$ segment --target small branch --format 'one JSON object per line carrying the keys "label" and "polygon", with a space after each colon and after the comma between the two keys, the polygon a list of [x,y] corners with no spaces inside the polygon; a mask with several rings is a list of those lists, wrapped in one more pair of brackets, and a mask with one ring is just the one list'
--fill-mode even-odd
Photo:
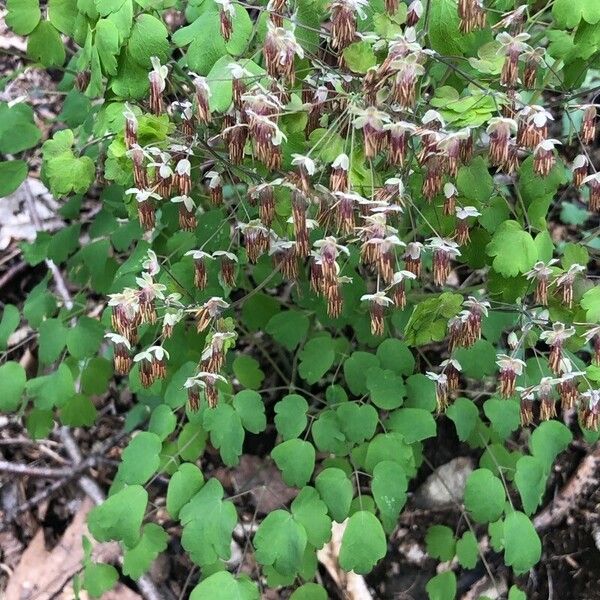
{"label": "small branch", "polygon": [[78,465],[79,469],[75,469],[74,467],[50,468],[42,467],[34,467],[27,465],[0,460],[0,472],[13,473],[13,474],[36,477],[47,478],[51,479],[67,477],[71,476],[79,470],[84,469],[89,465],[85,464]]}

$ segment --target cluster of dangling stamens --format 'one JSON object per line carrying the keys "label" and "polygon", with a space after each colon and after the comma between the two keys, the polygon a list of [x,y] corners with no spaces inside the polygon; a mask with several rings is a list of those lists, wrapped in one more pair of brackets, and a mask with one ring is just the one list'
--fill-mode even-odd
{"label": "cluster of dangling stamens", "polygon": [[[307,110],[306,138],[321,125],[324,116],[331,122],[341,121],[341,133],[361,141],[365,161],[381,161],[399,173],[372,190],[371,197],[364,197],[364,188],[354,189],[351,173],[353,152],[339,154],[326,170],[309,155],[292,155],[291,170],[283,171],[285,134],[281,122],[295,79],[295,60],[305,57],[292,29],[284,27],[286,0],[272,0],[263,51],[266,74],[258,76],[241,64],[231,62],[232,104],[218,120],[211,110],[211,85],[208,79],[190,72],[192,101],[172,102],[166,112],[178,125],[179,140],[165,148],[139,146],[137,113],[128,108],[125,113],[125,141],[133,168],[134,187],[128,190],[136,199],[140,222],[147,231],[156,227],[156,209],[165,200],[179,204],[179,227],[194,232],[200,210],[193,198],[200,187],[216,207],[224,203],[224,185],[239,183],[216,158],[199,165],[199,177],[191,174],[198,139],[202,137],[214,148],[221,145],[231,165],[240,166],[248,155],[278,176],[247,186],[247,203],[258,208],[258,219],[234,223],[251,264],[267,253],[275,267],[286,279],[295,280],[307,269],[312,291],[325,299],[328,315],[334,319],[343,313],[343,285],[352,280],[342,272],[352,244],[358,244],[361,270],[377,282],[376,289],[361,298],[369,307],[372,335],[384,335],[386,312],[392,305],[404,310],[407,302],[407,283],[424,277],[423,252],[432,254],[432,285],[445,286],[461,247],[469,243],[471,226],[480,215],[476,207],[462,205],[456,183],[459,168],[486,147],[490,164],[508,175],[515,173],[524,154],[532,153],[534,173],[546,177],[554,167],[556,141],[547,136],[553,116],[541,106],[521,104],[515,91],[522,63],[525,86],[533,87],[542,55],[526,43],[530,36],[521,32],[523,10],[511,12],[501,21],[508,30],[497,35],[499,50],[505,57],[500,81],[507,93],[500,95],[502,115],[489,120],[484,137],[468,127],[451,132],[441,114],[431,109],[416,119],[422,77],[433,53],[419,45],[414,27],[424,12],[420,0],[410,2],[406,30],[389,43],[386,60],[366,73],[362,81],[362,101],[347,94],[356,77],[317,69],[302,82],[303,109]],[[162,335],[164,339],[187,311],[176,297],[167,296],[146,270],[139,290],[127,290],[112,298],[116,372],[124,374],[138,361],[143,386],[164,376],[166,353],[162,346],[152,346],[131,358],[131,349],[137,342],[137,328],[144,323],[156,323],[156,300],[167,307]],[[221,315],[228,307],[226,300],[216,297],[193,309],[197,331],[209,333],[197,374],[186,382],[191,407],[196,409],[201,390],[212,407],[216,403],[224,356],[236,336],[222,325]],[[422,196],[429,204],[441,196],[443,215],[454,217],[455,227],[452,236],[436,235],[420,242],[412,235],[402,240],[398,223],[412,200],[402,181],[408,167],[415,162],[423,170]],[[550,347],[550,365],[558,380],[545,381],[521,393],[523,422],[529,422],[528,402],[533,394],[549,398],[548,386],[556,386],[567,409],[586,395],[573,392],[574,375],[563,355],[559,333],[542,337]],[[336,51],[343,71],[342,51],[357,39],[357,24],[367,3],[363,0],[335,0],[331,3],[329,47]],[[564,271],[550,269],[552,263],[538,263],[525,275],[536,283],[535,303],[547,305],[549,286],[555,285],[565,305],[573,306],[573,281],[584,268],[577,264]],[[472,297],[464,302],[464,310],[448,324],[450,354],[458,347],[470,347],[480,339],[482,320],[490,304]],[[207,286],[208,265],[219,262],[221,282],[228,288],[236,287],[238,258],[234,252],[193,250],[187,253],[194,262],[194,284],[201,291]],[[443,410],[459,384],[462,368],[455,358],[443,362],[441,373],[428,373],[436,382],[438,409]],[[573,183],[590,186],[590,210],[600,211],[600,175],[588,173],[592,165],[586,153],[573,162]],[[525,363],[504,354],[498,358],[500,396],[512,397]],[[153,59],[149,105],[152,114],[165,114],[165,92],[169,69]],[[485,13],[479,0],[460,0],[458,5],[462,32],[484,27]],[[271,228],[276,218],[276,201],[283,191],[291,197],[290,237],[281,237]],[[590,144],[596,136],[596,106],[584,105],[580,135],[582,143]],[[221,33],[227,41],[231,35],[234,12],[231,2],[221,0]],[[595,360],[600,361],[600,333],[588,337],[595,347]],[[314,183],[317,171],[327,176],[328,186]],[[542,401],[542,418],[553,416],[552,410]],[[386,0],[387,11],[395,13],[398,2]],[[325,230],[323,237],[311,239],[311,229]],[[597,424],[597,417],[583,416],[585,423]],[[209,139],[205,134],[216,126],[217,134]],[[590,398],[587,407],[595,415],[595,405]]]}

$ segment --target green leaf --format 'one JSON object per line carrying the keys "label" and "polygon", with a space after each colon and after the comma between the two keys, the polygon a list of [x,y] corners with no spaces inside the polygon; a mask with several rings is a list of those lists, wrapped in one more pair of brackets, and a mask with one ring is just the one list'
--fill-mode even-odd
{"label": "green leaf", "polygon": [[100,19],[96,25],[95,38],[95,42],[100,62],[104,73],[108,75],[116,75],[118,68],[117,59],[120,49],[119,31],[116,26],[111,20],[105,19]]}
{"label": "green leaf", "polygon": [[474,158],[469,164],[460,168],[458,172],[456,185],[460,195],[470,200],[474,200],[481,203],[486,204],[492,195],[494,190],[494,185],[492,177],[489,172],[487,162],[480,156]]}
{"label": "green leaf", "polygon": [[431,49],[436,51],[443,55],[454,55],[461,56],[464,44],[459,28],[459,20],[456,0],[440,0],[431,3],[428,28],[430,45]]}
{"label": "green leaf", "polygon": [[377,464],[382,461],[392,460],[398,463],[404,470],[406,474],[410,476],[414,471],[414,455],[411,447],[405,441],[401,434],[393,433],[379,434],[375,436],[368,446],[365,461],[365,467],[369,472],[373,472]]}
{"label": "green leaf", "polygon": [[27,380],[25,371],[21,364],[13,361],[8,361],[0,366],[0,381],[2,381],[2,394],[0,394],[0,411],[7,413],[15,411],[19,408]]}
{"label": "green leaf", "polygon": [[173,41],[176,46],[181,47],[189,45],[186,57],[188,65],[191,69],[202,75],[206,75],[217,61],[226,54],[237,55],[243,54],[252,34],[253,25],[246,9],[238,5],[234,5],[236,15],[232,18],[233,30],[230,40],[226,43],[220,35],[214,35],[220,28],[220,16],[215,4],[206,10],[191,24],[178,30],[173,37]]}
{"label": "green leaf", "polygon": [[0,162],[0,198],[10,195],[20,186],[27,177],[28,169],[27,164],[22,160],[11,160]]}
{"label": "green leaf", "polygon": [[108,387],[108,382],[113,373],[113,367],[111,362],[104,358],[97,357],[89,360],[86,365],[82,373],[81,380],[81,388],[83,393],[91,395],[99,395],[105,392]]}
{"label": "green leaf", "polygon": [[401,408],[391,413],[385,423],[387,430],[402,434],[406,443],[411,444],[428,438],[435,437],[436,433],[436,424],[435,420],[430,412],[424,409],[418,408]]}
{"label": "green leaf", "polygon": [[97,411],[92,401],[86,396],[82,394],[76,394],[69,398],[65,403],[60,410],[60,416],[61,422],[65,425],[72,427],[90,426],[95,422]]}
{"label": "green leaf", "polygon": [[77,193],[84,193],[95,179],[95,165],[91,158],[87,156],[77,158],[73,153],[72,148],[74,141],[73,131],[67,129],[57,132],[52,139],[45,142],[42,147],[45,164],[45,173],[48,178],[51,189],[56,195],[65,195],[72,192]]}
{"label": "green leaf", "polygon": [[66,346],[72,356],[79,359],[91,357],[97,352],[103,339],[105,329],[103,325],[97,320],[86,317],[80,317],[75,327],[68,330],[66,337]]}
{"label": "green leaf", "polygon": [[375,466],[371,486],[373,498],[379,510],[382,523],[386,532],[391,533],[396,525],[398,517],[407,500],[407,490],[408,484],[405,473],[401,466],[395,462],[391,461],[382,461]]}
{"label": "green leaf", "polygon": [[55,28],[66,35],[73,35],[76,21],[78,15],[77,2],[76,0],[49,0],[48,5],[48,18]]}
{"label": "green leaf", "polygon": [[492,427],[501,438],[505,439],[520,426],[520,409],[519,402],[514,400],[507,400],[494,397],[487,400],[484,404],[484,413],[491,423]]}
{"label": "green leaf", "polygon": [[333,340],[328,336],[318,336],[310,339],[299,353],[299,358],[298,373],[308,384],[313,384],[320,380],[333,364],[335,357],[335,350]]}
{"label": "green leaf", "polygon": [[148,430],[158,436],[161,441],[164,441],[175,429],[177,425],[177,418],[170,407],[165,404],[159,404],[152,412],[148,426]]}
{"label": "green leaf", "polygon": [[167,546],[169,536],[165,530],[160,526],[154,523],[149,523],[143,526],[141,537],[137,545],[132,548],[125,548],[123,558],[123,574],[130,577],[135,580],[139,579],[149,568],[160,552],[164,551]]}
{"label": "green leaf", "polygon": [[128,43],[128,50],[130,58],[141,67],[148,70],[152,67],[150,58],[156,56],[163,63],[167,60],[169,53],[168,32],[164,24],[157,18],[149,14],[142,13],[135,20]]}
{"label": "green leaf", "polygon": [[255,556],[259,563],[266,566],[271,566],[282,575],[294,575],[300,568],[308,539],[305,529],[291,514],[283,510],[276,510],[267,515],[260,525],[254,537]]}
{"label": "green leaf", "polygon": [[506,496],[505,490],[501,480],[495,476],[492,472],[487,469],[481,468],[472,472],[467,480],[464,497],[465,506],[475,521],[479,523],[483,523],[496,521],[503,513]]}
{"label": "green leaf", "polygon": [[342,456],[347,453],[348,447],[345,436],[342,430],[342,423],[336,412],[332,410],[325,410],[320,413],[318,418],[313,423],[311,432],[315,444],[318,450],[324,452],[328,452]]}
{"label": "green leaf", "polygon": [[456,554],[459,562],[463,568],[469,569],[473,569],[476,565],[479,558],[479,552],[477,539],[471,531],[466,531],[456,544]]}
{"label": "green leaf", "polygon": [[168,513],[173,519],[177,518],[181,509],[200,489],[204,483],[204,479],[201,471],[195,464],[189,463],[182,463],[170,479],[167,491],[166,505]]}
{"label": "green leaf", "polygon": [[552,420],[543,422],[535,429],[530,438],[529,445],[532,455],[539,459],[541,464],[545,466],[546,472],[549,472],[551,465],[558,454],[567,448],[572,439],[572,434],[566,426],[558,421]]}
{"label": "green leaf", "polygon": [[460,362],[464,375],[476,379],[482,379],[487,376],[494,374],[497,368],[495,363],[496,359],[496,349],[491,342],[482,338],[469,348],[458,348],[453,357]]}
{"label": "green leaf", "polygon": [[27,55],[34,60],[41,63],[44,67],[59,67],[64,64],[66,56],[64,46],[59,33],[55,27],[48,21],[40,21],[35,29],[30,35],[28,39],[27,50]]}
{"label": "green leaf", "polygon": [[587,22],[594,25],[600,21],[600,7],[595,0],[556,0],[553,5],[552,10],[552,15],[557,24],[561,27],[571,29],[577,26],[582,18]]}
{"label": "green leaf", "polygon": [[492,268],[505,277],[512,277],[526,272],[532,267],[538,258],[537,249],[531,235],[523,230],[518,222],[509,220],[504,222],[498,227],[486,249],[488,255],[494,257]]}
{"label": "green leaf", "polygon": [[521,574],[526,572],[539,562],[541,555],[541,542],[537,533],[530,519],[524,514],[518,511],[514,511],[506,516],[503,527],[504,543],[505,550],[504,555],[504,560],[507,565],[512,567],[516,574]]}
{"label": "green leaf", "polygon": [[[0,153],[7,154],[15,154],[27,149],[34,147],[39,141],[41,137],[41,133],[38,127],[34,124],[33,112],[30,106],[22,102],[9,107],[7,103],[0,102]],[[13,131],[18,131],[19,135],[15,136]]]}
{"label": "green leaf", "polygon": [[433,525],[428,530],[425,540],[427,548],[427,553],[434,558],[438,559],[445,562],[451,560],[455,554],[456,541],[453,532],[449,527],[441,525]]}
{"label": "green leaf", "polygon": [[537,458],[533,456],[522,456],[517,463],[514,481],[521,497],[524,512],[529,515],[533,513],[541,503],[545,490],[547,475],[544,464]]}
{"label": "green leaf", "polygon": [[331,539],[331,520],[327,514],[328,509],[326,504],[320,497],[318,492],[313,487],[304,487],[292,503],[291,507],[291,511],[296,521],[300,523],[304,528],[306,532],[308,542],[318,550]]}
{"label": "green leaf", "polygon": [[259,600],[259,592],[255,584],[243,576],[237,579],[227,571],[218,571],[200,582],[192,591],[190,596],[190,600]]}
{"label": "green leaf", "polygon": [[466,441],[471,435],[477,424],[479,417],[479,411],[474,402],[466,398],[458,398],[446,411],[447,416],[454,422],[458,436],[460,441]]}
{"label": "green leaf", "polygon": [[233,399],[233,405],[236,412],[240,418],[245,429],[255,434],[262,432],[266,427],[266,423],[265,408],[263,402],[259,393],[249,390],[244,390],[237,393]]}
{"label": "green leaf", "polygon": [[413,373],[415,365],[415,360],[408,346],[402,341],[392,338],[388,338],[378,346],[376,354],[380,364],[383,369],[391,370],[401,375],[408,376]]}
{"label": "green leaf", "polygon": [[290,600],[328,600],[327,591],[320,585],[315,583],[309,582],[296,589],[290,596]]}
{"label": "green leaf", "polygon": [[273,316],[267,324],[265,331],[272,336],[275,340],[286,348],[291,351],[295,349],[306,336],[309,326],[309,320],[307,316],[297,311],[291,310],[287,310],[279,313]]}
{"label": "green leaf", "polygon": [[6,349],[10,335],[17,329],[20,322],[20,313],[16,306],[9,304],[5,304],[0,322],[0,350]]}
{"label": "green leaf", "polygon": [[445,292],[439,296],[427,298],[416,305],[406,326],[404,334],[406,343],[413,346],[419,346],[434,341],[440,341],[445,338],[448,319],[457,315],[461,308],[463,299],[461,295]]}
{"label": "green leaf", "polygon": [[205,429],[210,432],[211,443],[219,450],[222,458],[226,465],[231,466],[236,465],[242,452],[243,441],[245,436],[241,418],[231,405],[223,403],[219,403],[215,408],[204,411],[203,424]]}
{"label": "green leaf", "polygon": [[360,405],[350,402],[344,402],[337,407],[336,411],[341,430],[345,436],[347,440],[356,443],[360,443],[373,437],[378,423],[378,415],[376,410],[370,405]]}
{"label": "green leaf", "polygon": [[368,393],[367,382],[367,373],[371,368],[379,366],[379,361],[375,355],[367,352],[355,351],[351,355],[344,363],[343,368],[345,380],[351,392],[356,396],[361,396]]}
{"label": "green leaf", "polygon": [[28,414],[26,421],[26,427],[29,434],[33,440],[46,438],[54,426],[53,413],[49,410],[35,408]]}
{"label": "green leaf", "polygon": [[259,389],[265,376],[257,360],[247,355],[239,354],[235,359],[232,366],[235,375],[242,386],[252,389]]}
{"label": "green leaf", "polygon": [[367,72],[369,69],[377,64],[377,59],[370,44],[365,41],[360,41],[351,44],[343,49],[343,57],[346,64],[349,69],[354,72],[363,74]]}
{"label": "green leaf", "polygon": [[426,589],[429,600],[452,600],[456,597],[457,585],[455,573],[451,571],[445,571],[431,578],[426,585]]}
{"label": "green leaf", "polygon": [[404,383],[401,377],[397,375],[392,370],[384,370],[379,367],[371,367],[367,372],[367,379],[366,384],[369,391],[372,402],[379,408],[386,410],[397,408],[402,405],[404,397]]}
{"label": "green leaf", "polygon": [[90,562],[85,565],[83,573],[83,586],[87,591],[90,597],[94,598],[98,598],[106,592],[114,587],[119,578],[118,572],[112,565],[101,563],[94,563]]}
{"label": "green leaf", "polygon": [[223,502],[224,493],[221,484],[214,478],[209,480],[192,498],[189,502],[182,507],[179,514],[180,521],[184,528],[181,540],[182,545],[196,564],[203,566],[213,564],[219,559],[228,560],[230,556],[231,536],[237,521],[237,514],[234,506],[230,501]]}
{"label": "green leaf", "polygon": [[198,423],[186,423],[180,433],[177,442],[179,454],[183,460],[190,461],[195,461],[203,451],[206,444],[207,433]]}
{"label": "green leaf", "polygon": [[275,414],[274,420],[278,433],[286,440],[298,437],[306,428],[307,422],[308,403],[302,396],[295,394],[286,396],[274,406]]}
{"label": "green leaf", "polygon": [[587,322],[592,323],[600,321],[600,286],[597,285],[586,291],[582,298],[580,303],[582,308],[586,311],[586,316]]}
{"label": "green leaf", "polygon": [[340,566],[346,571],[353,571],[359,574],[369,573],[378,562],[386,555],[387,545],[384,531],[380,522],[373,513],[366,511],[357,511],[349,518],[343,535],[339,560]]}
{"label": "green leaf", "polygon": [[271,455],[277,466],[282,472],[283,479],[287,485],[298,487],[304,486],[311,476],[315,466],[315,449],[313,445],[308,442],[298,439],[291,439],[278,445],[271,451]]}
{"label": "green leaf", "polygon": [[36,27],[40,21],[41,17],[41,13],[39,5],[39,0],[7,0],[6,7],[8,11],[6,17],[6,23],[17,35],[29,35]]}
{"label": "green leaf", "polygon": [[54,362],[60,355],[66,344],[67,330],[62,321],[55,319],[47,319],[39,326],[39,348],[38,355],[41,362],[47,364]]}
{"label": "green leaf", "polygon": [[523,591],[518,588],[518,587],[514,585],[509,589],[508,600],[527,600],[526,595]]}
{"label": "green leaf", "polygon": [[157,470],[160,463],[159,455],[162,447],[161,440],[156,434],[148,432],[140,432],[132,439],[124,450],[122,456],[122,460],[117,473],[117,479],[129,484],[143,484],[147,482]]}
{"label": "green leaf", "polygon": [[146,490],[139,484],[125,487],[105,500],[104,503],[92,509],[88,516],[88,528],[96,540],[103,542],[114,540],[122,541],[129,547],[134,547],[138,540],[148,498]]}
{"label": "green leaf", "polygon": [[321,497],[327,506],[329,513],[333,519],[339,523],[343,522],[348,515],[353,496],[353,487],[351,482],[343,470],[336,468],[327,468],[320,472],[315,481],[315,486]]}
{"label": "green leaf", "polygon": [[75,392],[73,376],[67,364],[62,362],[56,371],[46,376],[42,376],[29,380],[26,385],[27,394],[35,400],[36,407],[40,408],[49,409],[58,406],[62,406]]}

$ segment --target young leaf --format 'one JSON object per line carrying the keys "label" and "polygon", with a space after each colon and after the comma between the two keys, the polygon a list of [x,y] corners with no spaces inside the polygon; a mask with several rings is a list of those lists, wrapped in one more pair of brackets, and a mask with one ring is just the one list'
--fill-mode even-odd
{"label": "young leaf", "polygon": [[95,539],[101,542],[115,540],[124,542],[127,546],[132,547],[137,544],[148,498],[146,490],[141,485],[133,485],[125,487],[105,500],[104,503],[92,509],[88,517],[88,527]]}
{"label": "young leaf", "polygon": [[118,580],[119,576],[117,571],[114,566],[102,563],[96,563],[90,562],[85,565],[83,573],[83,586],[87,591],[90,597],[95,598],[100,598],[106,592],[114,587]]}
{"label": "young leaf", "polygon": [[255,584],[245,576],[237,578],[227,571],[219,571],[209,576],[198,584],[192,591],[190,595],[190,600],[203,600],[207,599],[216,600],[259,600],[259,591]]}
{"label": "young leaf", "polygon": [[272,565],[275,570],[282,575],[294,575],[300,569],[304,552],[307,544],[307,534],[304,527],[289,513],[283,510],[276,510],[267,515],[260,525],[254,537],[253,543],[255,548],[257,561],[263,565]]}
{"label": "young leaf", "polygon": [[514,481],[521,497],[524,512],[529,515],[535,511],[541,502],[545,489],[547,476],[544,465],[539,459],[534,456],[522,456],[517,463]]}
{"label": "young leaf", "polygon": [[192,497],[198,492],[204,483],[204,479],[201,471],[195,464],[189,463],[184,463],[179,466],[177,471],[173,474],[169,481],[167,492],[166,503],[167,510],[170,516],[176,520],[182,507],[189,502]]}
{"label": "young leaf", "polygon": [[223,403],[219,403],[216,407],[205,411],[203,421],[204,428],[210,432],[211,441],[215,448],[219,449],[222,458],[226,465],[232,466],[238,463],[242,450],[243,441],[245,436],[241,418],[231,405]]}
{"label": "young leaf", "polygon": [[318,492],[313,487],[304,487],[292,503],[291,510],[295,520],[303,526],[306,532],[308,542],[318,550],[331,539],[331,520],[327,514],[327,505],[320,497]]}
{"label": "young leaf", "polygon": [[271,452],[271,456],[282,473],[283,478],[286,484],[292,486],[301,487],[305,485],[312,475],[315,465],[315,449],[313,445],[308,442],[298,439],[291,439],[276,446]]}
{"label": "young leaf", "polygon": [[315,481],[315,486],[321,497],[327,506],[329,513],[333,519],[339,523],[343,522],[348,515],[354,492],[352,483],[342,469],[334,468],[327,468],[320,472]]}
{"label": "young leaf", "polygon": [[502,223],[496,230],[486,249],[488,255],[494,257],[493,264],[494,270],[506,277],[512,277],[526,272],[532,267],[538,258],[537,248],[531,235],[523,230],[522,226],[516,221],[509,220]]}
{"label": "young leaf", "polygon": [[429,411],[419,408],[401,408],[391,413],[386,421],[386,429],[395,432],[402,434],[406,443],[411,444],[428,438],[435,437],[436,433],[436,422],[432,415]]}
{"label": "young leaf", "polygon": [[513,568],[518,575],[526,572],[534,566],[541,559],[541,541],[530,519],[524,513],[517,511],[508,514],[504,522],[503,530],[505,551],[504,554],[505,563]]}
{"label": "young leaf", "polygon": [[449,561],[454,557],[456,545],[456,541],[453,532],[449,527],[441,525],[433,525],[427,530],[426,541],[427,551],[429,555],[442,561]]}
{"label": "young leaf", "polygon": [[28,173],[27,163],[22,160],[12,160],[8,161],[0,161],[0,198],[8,196],[17,190],[17,189],[26,178]]}
{"label": "young leaf", "polygon": [[353,571],[359,574],[369,573],[378,562],[386,555],[387,545],[384,531],[380,522],[373,513],[363,510],[354,513],[348,521],[343,535],[339,561],[341,567],[347,571]]}
{"label": "young leaf", "polygon": [[456,597],[457,585],[455,573],[451,571],[445,571],[435,576],[428,581],[426,588],[429,600],[452,600]]}
{"label": "young leaf", "polygon": [[135,580],[139,579],[149,568],[160,552],[164,551],[167,546],[169,536],[163,528],[154,523],[149,523],[143,526],[141,537],[137,545],[132,548],[125,547],[123,561],[123,573]]}
{"label": "young leaf", "polygon": [[503,511],[506,498],[505,490],[501,480],[494,476],[492,472],[487,469],[477,469],[471,473],[467,481],[465,489],[464,500],[465,506],[475,521],[481,523],[496,521],[501,515]]}
{"label": "young leaf", "polygon": [[237,393],[233,399],[233,406],[241,421],[245,429],[255,434],[262,432],[266,426],[266,421],[264,404],[259,393],[249,390],[244,390]]}
{"label": "young leaf", "polygon": [[375,467],[371,484],[372,494],[380,513],[382,523],[385,530],[389,533],[393,530],[397,522],[398,517],[406,501],[407,497],[406,493],[408,485],[405,473],[400,465],[391,461],[383,461],[378,463]]}
{"label": "young leaf", "polygon": [[332,366],[335,358],[335,352],[333,342],[330,336],[317,336],[309,340],[299,354],[299,359],[298,374],[311,385],[320,380],[323,376]]}
{"label": "young leaf", "polygon": [[459,440],[464,441],[468,439],[475,428],[479,417],[479,412],[474,402],[466,398],[459,398],[447,409],[447,416],[454,422]]}
{"label": "young leaf", "polygon": [[473,569],[476,565],[479,558],[479,552],[477,539],[471,531],[466,531],[460,539],[456,543],[456,554],[459,562],[464,569]]}
{"label": "young leaf", "polygon": [[184,528],[181,540],[182,545],[196,564],[203,566],[213,564],[219,559],[225,560],[229,559],[231,550],[231,536],[237,521],[237,514],[234,505],[228,501],[223,501],[224,492],[220,483],[214,478],[207,481],[205,485],[182,507],[179,513],[179,518]]}
{"label": "young leaf", "polygon": [[0,366],[0,380],[2,384],[3,391],[0,395],[0,411],[7,413],[15,411],[20,406],[23,393],[25,389],[27,379],[25,371],[22,365],[17,362],[9,361]]}
{"label": "young leaf", "polygon": [[274,419],[277,430],[284,440],[288,440],[299,436],[306,427],[308,419],[306,415],[309,407],[307,402],[302,396],[295,394],[291,394],[286,396],[275,405],[274,409],[276,414]]}

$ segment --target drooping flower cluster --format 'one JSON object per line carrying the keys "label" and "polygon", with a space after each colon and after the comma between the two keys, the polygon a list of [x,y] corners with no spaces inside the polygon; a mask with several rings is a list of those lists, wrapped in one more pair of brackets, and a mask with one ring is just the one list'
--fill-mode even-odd
{"label": "drooping flower cluster", "polygon": [[[472,200],[458,174],[475,156],[486,156],[492,169],[511,178],[528,156],[535,176],[546,177],[555,169],[558,141],[549,136],[554,115],[516,91],[520,80],[534,88],[543,54],[522,31],[523,8],[507,13],[497,26],[503,29],[496,37],[498,53],[503,59],[499,90],[493,92],[498,112],[477,126],[454,127],[442,107],[430,107],[426,73],[437,61],[436,53],[422,46],[424,35],[414,27],[425,13],[420,0],[409,2],[405,29],[391,40],[358,31],[369,4],[363,0],[334,0],[329,6],[330,29],[324,32],[319,56],[310,55],[302,46],[286,1],[270,0],[262,50],[262,67],[250,60],[229,63],[231,101],[225,110],[214,110],[215,81],[193,73],[182,83],[155,59],[150,76],[149,112],[168,116],[172,126],[167,142],[159,147],[139,145],[139,110],[126,107],[124,139],[133,174],[133,186],[126,191],[135,201],[141,225],[149,233],[160,224],[158,210],[176,204],[180,229],[194,233],[202,219],[203,210],[211,205],[226,211],[229,246],[208,252],[204,246],[185,253],[193,262],[195,291],[204,292],[215,267],[225,294],[186,304],[168,295],[149,269],[137,280],[138,287],[112,296],[115,366],[122,375],[138,362],[143,386],[163,377],[169,357],[163,346],[152,345],[132,357],[140,324],[154,324],[163,310],[162,339],[167,339],[177,323],[194,320],[197,332],[207,336],[197,373],[186,382],[191,407],[196,409],[203,393],[211,407],[217,402],[225,355],[236,337],[222,317],[231,308],[227,296],[249,267],[269,255],[274,269],[292,284],[308,280],[311,292],[323,299],[330,319],[344,315],[344,287],[356,278],[364,279],[361,311],[368,312],[373,336],[383,336],[389,312],[407,307],[412,289],[464,288],[455,263],[472,261],[471,239],[481,230],[484,203]],[[597,398],[578,391],[580,371],[574,369],[564,351],[565,342],[576,333],[573,327],[557,323],[539,337],[546,344],[552,376],[521,389],[523,423],[531,422],[533,402],[539,399],[542,419],[553,417],[555,390],[565,409],[586,401],[585,423],[594,423]],[[444,410],[459,387],[464,371],[453,353],[460,348],[471,348],[481,339],[483,323],[492,305],[480,293],[483,283],[448,322],[448,357],[427,375],[435,382],[439,410]],[[535,263],[524,275],[533,285],[523,293],[535,304],[546,306],[555,299],[565,307],[573,307],[576,282],[586,268],[575,263],[562,270],[554,259]],[[526,374],[525,354],[510,345],[497,359],[500,396],[510,398],[519,390],[518,380]],[[344,50],[357,41],[372,41],[382,61],[359,77],[345,65]],[[574,159],[573,184],[590,187],[589,209],[600,212],[600,181],[587,152]],[[461,31],[466,33],[485,26],[486,13],[480,0],[459,0]],[[221,33],[226,42],[232,36],[236,6],[227,0],[218,0]],[[596,139],[596,107],[584,104],[580,138],[586,144]],[[584,334],[600,361],[600,335],[593,327]],[[188,93],[188,99],[169,94],[171,84]],[[388,0],[385,7],[392,15],[398,8],[398,1]],[[309,74],[299,77],[298,65],[309,63]]]}

